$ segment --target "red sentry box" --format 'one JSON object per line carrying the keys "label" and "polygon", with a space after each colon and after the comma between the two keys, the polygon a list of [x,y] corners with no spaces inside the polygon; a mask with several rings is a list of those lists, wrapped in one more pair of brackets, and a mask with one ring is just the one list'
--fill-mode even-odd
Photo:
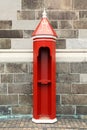
{"label": "red sentry box", "polygon": [[49,22],[47,18],[45,17],[44,16],[41,20],[41,21],[34,32],[33,31],[32,37],[33,35],[33,117],[32,121],[36,122],[37,123],[50,123],[50,119],[52,123],[56,121],[56,67],[55,54],[56,38],[57,36],[55,32]]}

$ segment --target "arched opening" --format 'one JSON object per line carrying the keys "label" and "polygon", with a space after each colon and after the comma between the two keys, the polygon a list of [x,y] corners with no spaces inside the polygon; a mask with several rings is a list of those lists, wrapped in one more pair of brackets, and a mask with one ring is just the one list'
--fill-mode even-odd
{"label": "arched opening", "polygon": [[37,59],[38,69],[37,73],[38,72],[37,76],[38,82],[38,86],[37,84],[38,88],[38,103],[37,107],[38,105],[38,111],[39,109],[38,113],[39,117],[43,116],[42,117],[46,116],[44,117],[49,117],[51,113],[51,62],[50,49],[47,47],[42,47],[39,49],[39,53]]}

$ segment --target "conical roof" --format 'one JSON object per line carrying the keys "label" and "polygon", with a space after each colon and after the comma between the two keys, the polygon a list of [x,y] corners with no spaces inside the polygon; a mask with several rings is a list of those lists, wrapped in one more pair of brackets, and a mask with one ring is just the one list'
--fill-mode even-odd
{"label": "conical roof", "polygon": [[36,36],[39,38],[39,36],[42,37],[49,36],[47,37],[51,36],[55,37],[56,39],[57,35],[53,28],[49,22],[47,18],[45,10],[44,9],[43,16],[40,22],[36,28],[32,35],[33,37]]}

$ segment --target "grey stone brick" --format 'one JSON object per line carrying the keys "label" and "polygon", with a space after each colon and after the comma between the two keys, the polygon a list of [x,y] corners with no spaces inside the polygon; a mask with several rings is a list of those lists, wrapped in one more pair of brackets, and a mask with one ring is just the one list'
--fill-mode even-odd
{"label": "grey stone brick", "polygon": [[69,63],[66,63],[62,62],[60,63],[56,63],[56,73],[62,74],[67,73],[69,73]]}
{"label": "grey stone brick", "polygon": [[0,73],[3,73],[4,71],[4,64],[2,63],[0,63]]}
{"label": "grey stone brick", "polygon": [[23,94],[31,94],[32,92],[32,84],[28,84],[24,83],[26,84],[21,83],[23,84],[19,83],[21,84],[17,83],[19,84],[16,83],[14,84],[8,84],[8,93],[12,94],[10,93]]}
{"label": "grey stone brick", "polygon": [[33,31],[34,30],[24,30],[23,33],[23,37],[26,38],[31,38]]}
{"label": "grey stone brick", "polygon": [[69,83],[56,83],[56,93],[59,94],[70,94],[71,92],[71,84]]}
{"label": "grey stone brick", "polygon": [[82,20],[87,20],[87,11],[79,11],[79,19]]}
{"label": "grey stone brick", "polygon": [[[86,39],[66,39],[66,49],[87,49],[87,43],[86,45],[87,41]],[[80,35],[80,34],[79,33],[79,35]],[[86,35],[86,34],[85,33],[85,35]],[[83,62],[84,62],[84,61],[83,60]]]}
{"label": "grey stone brick", "polygon": [[0,84],[0,94],[7,94],[7,84]]}
{"label": "grey stone brick", "polygon": [[48,14],[48,18],[51,20],[77,20],[79,16],[79,13],[74,11],[49,11]]}
{"label": "grey stone brick", "polygon": [[66,40],[64,39],[58,39],[56,43],[56,49],[65,49],[66,47]]}
{"label": "grey stone brick", "polygon": [[[15,39],[17,38],[13,39],[11,39],[11,49],[20,49],[18,50],[23,49],[33,49],[33,42],[32,38],[23,38],[17,39],[19,38]],[[30,55],[32,55],[31,53]],[[30,63],[30,60],[29,61]]]}
{"label": "grey stone brick", "polygon": [[81,63],[77,63],[79,62],[75,63],[70,63],[70,72],[73,73],[80,73],[81,71]]}
{"label": "grey stone brick", "polygon": [[30,9],[42,9],[44,5],[44,1],[42,0],[32,0],[34,1],[30,0],[22,0],[22,8],[23,10]]}
{"label": "grey stone brick", "polygon": [[57,110],[57,114],[61,114],[68,115],[66,114],[70,115],[68,114],[74,114],[75,112],[75,108],[72,106],[60,106],[58,105],[56,109]]}
{"label": "grey stone brick", "polygon": [[0,49],[10,49],[11,47],[11,40],[9,39],[3,39],[5,38],[2,39],[1,37],[0,42]]}
{"label": "grey stone brick", "polygon": [[12,27],[12,21],[0,21],[0,29],[11,29]]}
{"label": "grey stone brick", "polygon": [[73,0],[73,5],[74,9],[79,10],[83,10],[87,9],[87,0],[82,1],[84,0]]}
{"label": "grey stone brick", "polygon": [[15,30],[35,30],[36,26],[38,25],[40,21],[38,20],[13,20],[12,23],[12,29]]}
{"label": "grey stone brick", "polygon": [[73,105],[86,105],[87,103],[87,95],[76,95],[72,94],[74,95],[62,95],[62,104]]}
{"label": "grey stone brick", "polygon": [[32,100],[32,95],[19,95],[19,104],[22,105],[31,105],[33,101]]}
{"label": "grey stone brick", "polygon": [[87,73],[87,62],[77,62],[73,63],[70,63],[70,72],[73,73]]}
{"label": "grey stone brick", "polygon": [[[35,11],[35,18],[36,20],[40,20],[42,16],[43,11]],[[47,13],[48,15],[48,10]]]}
{"label": "grey stone brick", "polygon": [[56,79],[58,83],[65,83],[63,82],[67,83],[71,83],[74,82],[72,83],[79,82],[80,82],[80,75],[78,74],[56,74]]}
{"label": "grey stone brick", "polygon": [[6,63],[5,73],[27,73],[28,71],[28,64],[26,63]]}
{"label": "grey stone brick", "polygon": [[33,74],[33,63],[31,63],[33,62],[29,63],[28,68],[29,66],[29,73]]}
{"label": "grey stone brick", "polygon": [[87,84],[72,84],[72,93],[77,94],[87,94]]}
{"label": "grey stone brick", "polygon": [[12,113],[15,114],[32,114],[32,106],[29,106],[26,105],[22,106],[16,106],[12,107]]}
{"label": "grey stone brick", "polygon": [[17,19],[20,20],[34,20],[35,18],[35,11],[17,11]]}
{"label": "grey stone brick", "polygon": [[[52,11],[47,11],[47,15],[50,21],[55,20],[78,20],[79,16],[79,12],[77,11],[78,12],[72,11],[60,11],[50,10]],[[35,14],[36,19],[41,19],[42,15],[42,11],[36,11]]]}
{"label": "grey stone brick", "polygon": [[23,38],[23,31],[21,30],[0,30],[0,38]]}
{"label": "grey stone brick", "polygon": [[85,83],[86,85],[87,81],[87,74],[80,74],[80,83]]}
{"label": "grey stone brick", "polygon": [[73,21],[73,27],[76,29],[87,29],[87,21]]}
{"label": "grey stone brick", "polygon": [[21,1],[15,0],[16,1],[9,0],[3,1],[5,0],[1,1],[0,6],[0,20],[7,20],[5,21],[10,20],[8,21],[12,20],[16,20],[16,13],[17,9],[18,9],[22,8],[20,7]]}
{"label": "grey stone brick", "polygon": [[66,10],[72,9],[72,5],[71,0],[53,0],[55,1],[51,0],[50,1],[48,0],[44,0],[44,5],[45,3],[44,7],[46,7],[48,9],[53,9]]}
{"label": "grey stone brick", "polygon": [[28,73],[24,74],[15,74],[14,77],[14,82],[17,83],[27,83],[25,82],[30,83],[32,82],[32,74],[26,74]]}
{"label": "grey stone brick", "polygon": [[87,115],[87,106],[77,106],[76,113],[78,114]]}
{"label": "grey stone brick", "polygon": [[[87,36],[87,29],[79,29],[79,38],[84,40],[85,41],[83,38],[85,38],[86,40]],[[86,44],[82,44],[84,48],[86,48]],[[81,41],[81,40],[80,39],[80,41]],[[85,42],[84,41],[84,43],[85,43]]]}
{"label": "grey stone brick", "polygon": [[6,106],[0,106],[0,116],[12,114],[10,113],[12,112],[8,109],[12,107]]}
{"label": "grey stone brick", "polygon": [[68,21],[70,20],[66,21],[58,21],[59,27],[59,29],[72,29],[73,25],[72,21]]}
{"label": "grey stone brick", "polygon": [[56,30],[56,34],[57,33],[59,38],[78,38],[78,30],[70,30],[66,29],[68,30]]}
{"label": "grey stone brick", "polygon": [[13,81],[13,75],[11,74],[1,74],[1,83],[12,83]]}
{"label": "grey stone brick", "polygon": [[50,21],[50,23],[54,29],[57,29],[58,27],[57,21]]}
{"label": "grey stone brick", "polygon": [[60,105],[60,95],[56,95],[56,104],[59,105]]}
{"label": "grey stone brick", "polygon": [[0,105],[14,105],[18,104],[18,96],[16,95],[0,95]]}

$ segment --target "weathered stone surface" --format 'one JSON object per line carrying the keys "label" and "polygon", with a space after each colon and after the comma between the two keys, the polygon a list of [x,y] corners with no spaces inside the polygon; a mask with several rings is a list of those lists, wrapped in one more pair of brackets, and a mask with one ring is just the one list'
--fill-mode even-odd
{"label": "weathered stone surface", "polygon": [[[85,41],[84,39],[85,39],[87,38],[87,29],[79,29],[79,37],[80,39],[83,38],[85,38],[83,39]],[[86,48],[86,44],[84,44],[84,48]],[[81,41],[81,40],[80,40],[80,41]]]}
{"label": "weathered stone surface", "polygon": [[34,30],[24,30],[23,33],[23,37],[26,38],[31,38],[33,31]]}
{"label": "weathered stone surface", "polygon": [[33,41],[32,38],[23,38],[19,39],[18,38],[14,39],[11,39],[11,49],[33,49],[33,43],[32,45]]}
{"label": "weathered stone surface", "polygon": [[87,40],[85,39],[66,39],[66,49],[87,49]]}
{"label": "weathered stone surface", "polygon": [[7,84],[0,84],[0,94],[7,94]]}
{"label": "weathered stone surface", "polygon": [[1,37],[0,42],[0,49],[10,49],[11,47],[11,40],[9,39],[3,39],[5,38],[2,39]]}
{"label": "weathered stone surface", "polygon": [[87,74],[80,74],[80,82],[83,83],[87,83]]}
{"label": "weathered stone surface", "polygon": [[57,21],[50,21],[50,23],[54,29],[57,29],[58,27]]}
{"label": "weathered stone surface", "polygon": [[8,84],[8,93],[12,94],[10,93],[23,94],[31,94],[32,92],[32,84],[28,84],[24,83],[26,84],[20,84],[22,83],[18,84],[17,83],[15,84]]}
{"label": "weathered stone surface", "polygon": [[53,0],[55,1],[51,0],[50,1],[48,0],[44,0],[44,5],[45,3],[44,7],[46,7],[48,9],[53,9],[66,10],[72,9],[72,5],[71,0]]}
{"label": "weathered stone surface", "polygon": [[59,104],[56,108],[57,112],[57,114],[65,114],[63,115],[70,114],[74,114],[75,112],[75,108],[72,106],[59,106]]}
{"label": "weathered stone surface", "polygon": [[34,1],[30,0],[22,0],[22,8],[23,10],[30,9],[42,9],[44,5],[44,1],[42,0],[32,0]]}
{"label": "weathered stone surface", "polygon": [[11,111],[8,109],[12,108],[8,106],[0,106],[0,116],[7,115],[11,114]]}
{"label": "weathered stone surface", "polygon": [[28,64],[26,63],[7,63],[5,69],[5,73],[27,73],[28,69]]}
{"label": "weathered stone surface", "polygon": [[70,30],[66,29],[68,30],[56,30],[57,35],[58,33],[59,38],[78,38],[78,30]]}
{"label": "weathered stone surface", "polygon": [[84,0],[73,0],[73,5],[74,9],[79,10],[86,10],[87,8],[87,0],[82,1]]}
{"label": "weathered stone surface", "polygon": [[80,20],[87,20],[87,11],[79,11],[79,16]]}
{"label": "weathered stone surface", "polygon": [[62,95],[62,99],[60,100],[62,100],[62,104],[75,105],[87,105],[87,95]]}
{"label": "weathered stone surface", "polygon": [[18,0],[13,0],[15,1],[9,0],[4,0],[0,2],[0,20],[3,20],[1,21],[6,20],[6,21],[9,20],[15,20],[16,18],[16,13],[19,8],[20,10],[20,5],[21,3],[20,2],[22,1]]}
{"label": "weathered stone surface", "polygon": [[32,114],[32,106],[28,106],[27,105],[23,106],[18,106],[12,107],[12,113],[15,114]]}
{"label": "weathered stone surface", "polygon": [[87,29],[87,21],[73,21],[73,27],[76,29]]}
{"label": "weathered stone surface", "polygon": [[87,94],[87,84],[72,84],[72,93],[77,94]]}
{"label": "weathered stone surface", "polygon": [[18,96],[16,95],[0,95],[0,105],[13,105],[18,104]]}
{"label": "weathered stone surface", "polygon": [[4,64],[2,63],[0,63],[0,73],[3,73],[4,71]]}
{"label": "weathered stone surface", "polygon": [[40,20],[13,20],[12,23],[12,29],[15,30],[35,30],[36,26],[39,24]]}
{"label": "weathered stone surface", "polygon": [[60,95],[56,95],[56,104],[59,105],[60,105]]}
{"label": "weathered stone surface", "polygon": [[60,63],[56,63],[56,72],[60,74],[69,73],[70,69],[69,67],[69,63],[66,63],[62,62]]}
{"label": "weathered stone surface", "polygon": [[13,81],[13,75],[11,74],[1,74],[1,83],[12,83]]}
{"label": "weathered stone surface", "polygon": [[17,83],[26,83],[24,82],[31,83],[32,81],[32,74],[26,74],[28,73],[24,74],[15,74],[14,77],[14,82]]}
{"label": "weathered stone surface", "polygon": [[[58,11],[50,10],[52,11],[47,11],[47,15],[50,21],[53,20],[78,20],[79,14],[78,10],[77,12],[73,11]],[[36,19],[41,19],[42,15],[42,11],[36,11],[35,14]]]}
{"label": "weathered stone surface", "polygon": [[23,38],[23,34],[22,30],[0,30],[0,38]]}
{"label": "weathered stone surface", "polygon": [[77,20],[79,15],[79,13],[74,11],[49,11],[48,14],[49,19],[52,20]]}
{"label": "weathered stone surface", "polygon": [[12,27],[12,21],[0,21],[0,29],[11,29]]}
{"label": "weathered stone surface", "polygon": [[[42,12],[44,11],[35,11],[35,18],[36,20],[40,20],[42,16]],[[48,12],[47,13],[48,15]]]}
{"label": "weathered stone surface", "polygon": [[31,61],[28,66],[28,69],[29,73],[33,74],[33,63]]}
{"label": "weathered stone surface", "polygon": [[87,115],[87,106],[77,106],[76,113],[79,114]]}
{"label": "weathered stone surface", "polygon": [[72,22],[73,21],[68,21],[70,20],[66,21],[58,21],[59,27],[59,29],[72,29],[72,25],[73,27]]}
{"label": "weathered stone surface", "polygon": [[70,72],[73,73],[80,73],[81,71],[81,63],[77,63],[79,62],[75,63],[70,63]]}
{"label": "weathered stone surface", "polygon": [[56,49],[65,49],[66,47],[66,40],[64,39],[58,39],[56,45]]}
{"label": "weathered stone surface", "polygon": [[81,81],[80,80],[80,75],[78,74],[56,74],[57,77],[56,78],[57,82],[60,83],[65,83],[63,82],[68,83],[72,83],[73,81],[73,83]]}
{"label": "weathered stone surface", "polygon": [[67,83],[57,83],[56,86],[56,93],[59,94],[70,94],[71,92],[71,84]]}
{"label": "weathered stone surface", "polygon": [[31,105],[33,101],[32,100],[32,95],[19,95],[19,104],[22,105]]}
{"label": "weathered stone surface", "polygon": [[74,62],[76,63],[70,63],[70,69],[71,73],[87,73],[87,62],[78,62],[80,63],[76,62],[78,63]]}
{"label": "weathered stone surface", "polygon": [[17,19],[20,20],[34,20],[35,18],[35,11],[17,11]]}

